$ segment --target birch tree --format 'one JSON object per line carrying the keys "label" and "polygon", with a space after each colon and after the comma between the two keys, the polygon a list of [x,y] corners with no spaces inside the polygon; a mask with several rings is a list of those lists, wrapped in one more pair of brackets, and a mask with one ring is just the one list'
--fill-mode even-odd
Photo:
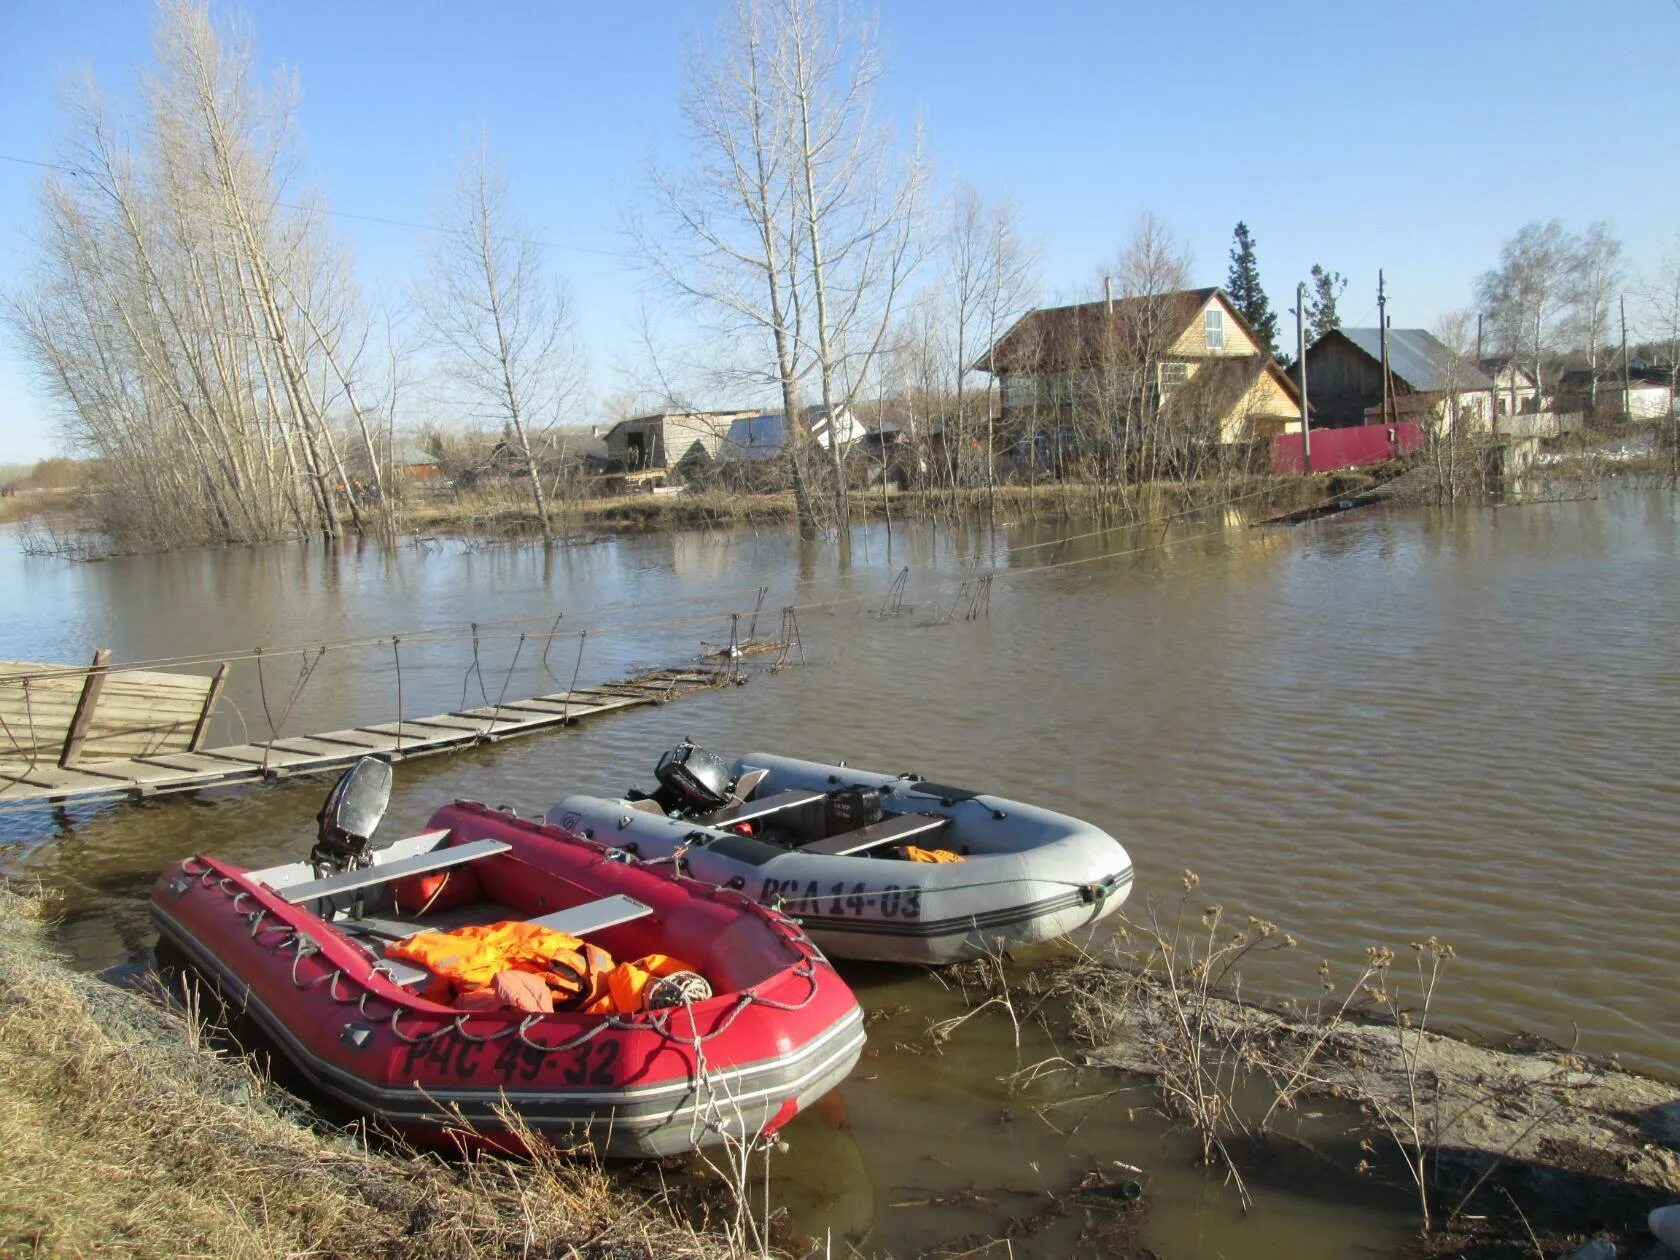
{"label": "birch tree", "polygon": [[[978,429],[984,446],[984,477],[990,510],[996,507],[995,375],[987,374],[976,401],[968,385],[971,367],[984,350],[992,346],[1028,307],[1034,282],[1035,252],[1024,242],[1015,208],[1006,201],[989,207],[972,185],[960,185],[951,203],[949,221],[940,243],[940,278],[946,299],[954,393],[953,420],[957,442],[967,443]],[[979,422],[971,415],[974,404],[979,407]]]}
{"label": "birch tree", "polygon": [[458,400],[478,421],[496,425],[523,467],[544,542],[552,544],[554,533],[535,444],[574,399],[580,385],[571,304],[565,285],[547,275],[542,248],[510,206],[506,178],[493,163],[484,140],[466,160],[438,210],[440,233],[429,254],[430,283],[421,303],[442,354],[442,370],[458,392]]}
{"label": "birch tree", "polygon": [[1558,316],[1567,294],[1567,286],[1574,264],[1575,246],[1558,220],[1528,223],[1502,247],[1500,265],[1482,275],[1477,284],[1477,298],[1484,311],[1492,317],[1495,342],[1506,355],[1526,357],[1533,369],[1537,390],[1542,386],[1542,359],[1555,343]]}
{"label": "birch tree", "polygon": [[1654,276],[1644,287],[1644,297],[1650,330],[1665,350],[1670,375],[1668,413],[1671,454],[1676,472],[1680,475],[1680,409],[1675,394],[1680,391],[1680,237],[1676,237],[1673,250],[1660,263]]}
{"label": "birch tree", "polygon": [[1573,246],[1566,296],[1570,307],[1570,329],[1577,343],[1584,343],[1588,354],[1590,373],[1590,409],[1597,413],[1601,350],[1609,338],[1610,306],[1622,279],[1622,242],[1613,235],[1608,223],[1601,220],[1590,225]]}
{"label": "birch tree", "polygon": [[740,0],[714,42],[694,52],[682,105],[691,162],[681,174],[655,169],[651,178],[659,223],[632,222],[632,233],[648,266],[668,289],[711,318],[720,337],[752,336],[762,349],[739,370],[738,379],[776,386],[786,418],[787,444],[801,530],[818,524],[811,435],[800,406],[802,387],[812,378],[829,427],[829,521],[843,528],[849,521],[845,452],[836,435],[885,346],[903,287],[920,258],[919,220],[923,180],[919,149],[901,161],[888,133],[872,119],[872,95],[880,71],[869,34],[813,0]]}

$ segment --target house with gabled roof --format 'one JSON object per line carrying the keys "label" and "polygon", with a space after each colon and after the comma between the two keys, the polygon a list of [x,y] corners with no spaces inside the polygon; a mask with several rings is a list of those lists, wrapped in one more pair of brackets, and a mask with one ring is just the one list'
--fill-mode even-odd
{"label": "house with gabled roof", "polygon": [[997,377],[1005,427],[1075,424],[1080,416],[1114,404],[1119,396],[1144,401],[1151,412],[1170,422],[1175,415],[1229,444],[1301,430],[1302,410],[1299,391],[1221,289],[1205,288],[1039,309],[1022,316],[972,367]]}
{"label": "house with gabled roof", "polygon": [[[1494,382],[1468,357],[1455,354],[1425,329],[1389,328],[1386,339],[1390,414],[1398,420],[1466,422],[1486,429],[1495,413]],[[1308,389],[1316,426],[1340,427],[1383,419],[1383,330],[1372,328],[1338,328],[1322,335],[1306,351]]]}

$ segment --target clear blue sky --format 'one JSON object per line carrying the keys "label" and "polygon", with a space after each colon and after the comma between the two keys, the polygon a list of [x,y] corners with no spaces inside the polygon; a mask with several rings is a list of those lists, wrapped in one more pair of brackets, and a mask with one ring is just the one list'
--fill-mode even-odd
{"label": "clear blue sky", "polygon": [[[938,175],[1012,197],[1042,251],[1042,291],[1051,300],[1084,296],[1140,211],[1153,210],[1192,246],[1197,284],[1223,283],[1232,225],[1250,224],[1273,308],[1284,310],[1315,260],[1350,277],[1344,322],[1375,323],[1376,268],[1386,268],[1397,325],[1427,325],[1441,310],[1469,304],[1471,283],[1523,221],[1558,216],[1573,230],[1607,217],[1625,241],[1634,273],[1651,268],[1680,233],[1680,173],[1671,132],[1680,108],[1680,0],[1459,0],[1455,3],[1066,3],[1061,0],[906,0],[882,8],[880,39],[887,70],[879,110],[900,127],[924,123]],[[618,252],[620,209],[634,203],[649,151],[670,152],[684,47],[714,22],[714,3],[544,4],[289,0],[248,5],[263,63],[292,65],[301,77],[305,175],[340,211],[421,221],[468,139],[486,126],[512,177],[515,196],[543,238],[582,247],[551,255],[571,279],[585,326],[596,391],[623,387],[614,365],[632,357],[636,280]],[[138,0],[0,0],[0,154],[41,160],[53,157],[58,85],[89,67],[110,91],[127,93],[146,58],[152,10]],[[0,343],[0,462],[35,458],[54,449],[48,404],[7,339]],[[414,274],[423,233],[339,219],[368,289],[398,289]],[[0,284],[14,284],[29,257],[37,170],[0,161]]]}

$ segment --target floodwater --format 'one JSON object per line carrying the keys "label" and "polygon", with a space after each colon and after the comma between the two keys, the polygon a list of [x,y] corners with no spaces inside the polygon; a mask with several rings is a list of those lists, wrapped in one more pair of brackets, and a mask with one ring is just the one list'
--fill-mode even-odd
{"label": "floodwater", "polygon": [[[73,564],[0,553],[0,658],[76,662],[109,645],[118,662],[265,647],[260,684],[253,657],[236,661],[220,735],[231,741],[394,718],[430,713],[685,659],[731,635],[726,609],[750,609],[767,586],[760,635],[780,630],[783,605],[797,604],[805,665],[773,676],[466,754],[402,764],[386,835],[404,834],[451,796],[475,797],[537,813],[566,791],[614,791],[649,779],[658,751],[686,735],[729,755],[764,748],[930,776],[1053,805],[1102,825],[1129,846],[1139,874],[1131,908],[1177,898],[1183,868],[1201,874],[1197,898],[1276,921],[1301,948],[1256,962],[1244,986],[1279,995],[1314,993],[1320,959],[1349,980],[1371,946],[1439,937],[1458,951],[1436,1001],[1441,1020],[1491,1036],[1532,1032],[1677,1079],[1680,949],[1670,902],[1680,759],[1680,551],[1674,496],[1611,482],[1597,499],[1494,509],[1359,511],[1294,528],[1225,529],[1206,521],[1144,532],[1029,523],[982,530],[860,528],[850,549],[742,532],[623,539],[568,549],[279,547]],[[1384,1254],[1407,1235],[1405,1201],[1276,1166],[1252,1170],[1255,1212],[1193,1164],[1191,1144],[1148,1113],[1149,1095],[1096,1074],[1059,1069],[1013,1090],[1009,1076],[1073,1049],[988,1011],[933,1047],[927,1027],[966,1009],[932,974],[842,966],[875,1019],[865,1060],[832,1102],[791,1125],[771,1191],[798,1230],[896,1254],[992,1233],[1092,1169],[1147,1168],[1151,1208],[1141,1236],[1163,1256]],[[0,868],[61,893],[66,948],[93,970],[141,959],[151,943],[143,901],[157,870],[194,850],[265,864],[305,851],[324,780],[106,808],[0,816]],[[1081,1213],[1012,1242],[1014,1255],[1065,1255],[1088,1222]],[[988,615],[968,621],[960,584],[972,572],[993,572]],[[300,657],[283,648],[396,633],[403,640]],[[878,616],[894,575],[909,565],[904,612]]]}

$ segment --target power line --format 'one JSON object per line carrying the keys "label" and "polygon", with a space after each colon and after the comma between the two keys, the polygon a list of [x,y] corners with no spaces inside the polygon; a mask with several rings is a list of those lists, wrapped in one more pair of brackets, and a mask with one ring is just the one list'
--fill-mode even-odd
{"label": "power line", "polygon": [[[318,206],[311,206],[275,200],[274,206],[306,214],[322,214],[344,219],[451,235],[462,235],[458,230],[434,224]],[[622,252],[553,241],[531,237],[501,237],[502,240],[536,245],[552,249],[622,259]],[[85,169],[60,163],[43,161],[0,153],[0,161],[55,171],[82,179],[93,179],[92,174]],[[157,186],[158,181],[142,176],[135,176],[138,181]]]}

